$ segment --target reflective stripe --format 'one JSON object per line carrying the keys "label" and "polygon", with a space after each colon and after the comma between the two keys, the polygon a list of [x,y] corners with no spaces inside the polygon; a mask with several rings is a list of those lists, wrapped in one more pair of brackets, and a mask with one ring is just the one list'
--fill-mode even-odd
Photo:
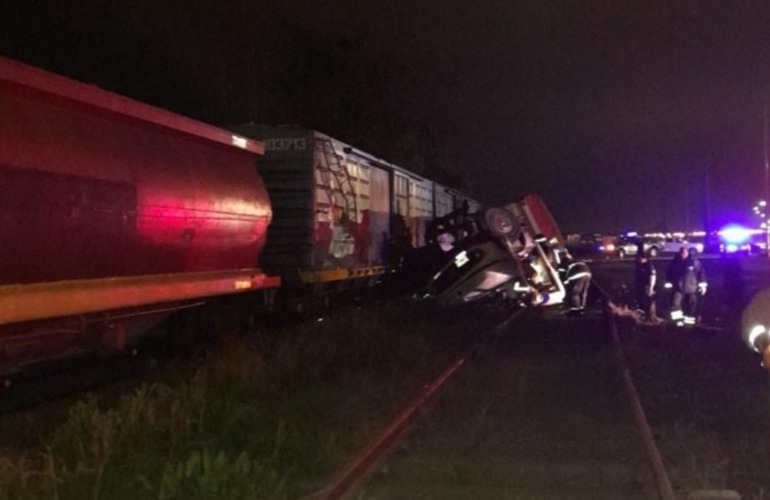
{"label": "reflective stripe", "polygon": [[671,311],[670,316],[672,320],[679,320],[683,318],[684,316],[683,312],[680,310],[674,310],[676,311]]}
{"label": "reflective stripe", "polygon": [[343,268],[320,270],[300,271],[300,280],[305,284],[337,281],[376,276],[384,274],[388,271],[388,266],[371,266],[373,267],[351,268],[353,269]]}
{"label": "reflective stripe", "polygon": [[694,317],[688,316],[684,316],[684,323],[690,325],[695,325],[696,323],[696,318]]}
{"label": "reflective stripe", "polygon": [[0,286],[0,324],[5,324],[92,313],[118,309],[132,308],[169,302],[202,298],[217,295],[225,295],[280,287],[280,277],[267,276],[258,269],[253,269],[154,275],[62,281],[56,282]]}
{"label": "reflective stripe", "polygon": [[760,350],[755,346],[756,341],[759,336],[764,335],[768,333],[766,329],[763,325],[757,325],[752,328],[749,334],[748,341],[751,347],[757,352]]}
{"label": "reflective stripe", "polygon": [[587,268],[588,266],[583,262],[574,262],[570,264],[569,264],[567,268],[567,273],[575,267],[582,267]]}
{"label": "reflective stripe", "polygon": [[520,285],[520,281],[518,281],[514,283],[513,290],[519,292],[527,292],[531,290],[531,288],[527,285]]}

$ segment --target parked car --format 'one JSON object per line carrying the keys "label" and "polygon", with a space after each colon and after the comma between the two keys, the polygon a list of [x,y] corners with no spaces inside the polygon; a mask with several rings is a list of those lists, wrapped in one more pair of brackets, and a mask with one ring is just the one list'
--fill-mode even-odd
{"label": "parked car", "polygon": [[660,253],[671,254],[677,253],[684,245],[689,251],[693,251],[697,254],[701,254],[704,250],[704,246],[703,242],[696,239],[687,239],[677,236],[672,237],[666,237],[662,244]]}
{"label": "parked car", "polygon": [[663,244],[663,238],[650,236],[646,236],[641,238],[643,245],[644,250],[649,257],[657,257],[661,253],[661,249]]}
{"label": "parked car", "polygon": [[637,255],[640,244],[648,256],[655,257],[661,253],[661,248],[664,242],[659,238],[638,236],[634,235],[626,235],[616,237],[613,243],[604,246],[604,251],[607,256],[621,258]]}
{"label": "parked car", "polygon": [[602,256],[603,252],[603,244],[601,235],[587,233],[587,234],[576,235],[573,237],[568,239],[565,246],[573,256],[585,257]]}

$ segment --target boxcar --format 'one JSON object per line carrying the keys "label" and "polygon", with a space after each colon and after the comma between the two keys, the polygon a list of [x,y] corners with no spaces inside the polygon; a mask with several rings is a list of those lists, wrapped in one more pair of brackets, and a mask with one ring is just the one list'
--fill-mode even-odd
{"label": "boxcar", "polygon": [[352,282],[367,284],[398,266],[405,251],[425,245],[428,223],[436,217],[452,212],[466,200],[475,209],[479,203],[462,194],[317,131],[302,128],[272,127],[252,124],[232,127],[236,133],[264,141],[266,152],[259,169],[271,195],[274,217],[265,250],[263,265],[268,273],[280,275],[285,286],[314,286],[318,289],[334,289],[351,286]]}

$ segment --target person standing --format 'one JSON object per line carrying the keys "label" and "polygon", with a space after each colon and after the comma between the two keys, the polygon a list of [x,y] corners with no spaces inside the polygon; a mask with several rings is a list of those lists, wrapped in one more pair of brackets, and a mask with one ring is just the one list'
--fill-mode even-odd
{"label": "person standing", "polygon": [[578,316],[583,315],[586,307],[587,299],[592,277],[589,266],[584,261],[574,260],[568,252],[564,252],[564,257],[560,263],[560,273],[563,277],[563,283],[565,288],[567,315],[572,316]]}
{"label": "person standing", "polygon": [[643,320],[650,322],[654,322],[658,319],[656,314],[655,297],[655,288],[657,277],[656,268],[641,247],[638,252],[635,267],[635,297],[637,305],[643,312]]}
{"label": "person standing", "polygon": [[666,288],[671,288],[673,293],[671,305],[670,318],[678,326],[692,326],[696,324],[697,308],[697,296],[705,294],[707,289],[707,282],[701,262],[694,254],[690,254],[686,247],[682,246],[669,265],[666,276]]}

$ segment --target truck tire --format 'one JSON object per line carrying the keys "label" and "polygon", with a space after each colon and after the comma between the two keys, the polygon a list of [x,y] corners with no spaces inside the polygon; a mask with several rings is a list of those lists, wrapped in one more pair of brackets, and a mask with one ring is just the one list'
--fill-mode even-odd
{"label": "truck tire", "polygon": [[500,208],[489,208],[484,211],[483,218],[484,223],[487,228],[493,235],[513,239],[517,238],[520,229],[512,214],[507,210]]}

